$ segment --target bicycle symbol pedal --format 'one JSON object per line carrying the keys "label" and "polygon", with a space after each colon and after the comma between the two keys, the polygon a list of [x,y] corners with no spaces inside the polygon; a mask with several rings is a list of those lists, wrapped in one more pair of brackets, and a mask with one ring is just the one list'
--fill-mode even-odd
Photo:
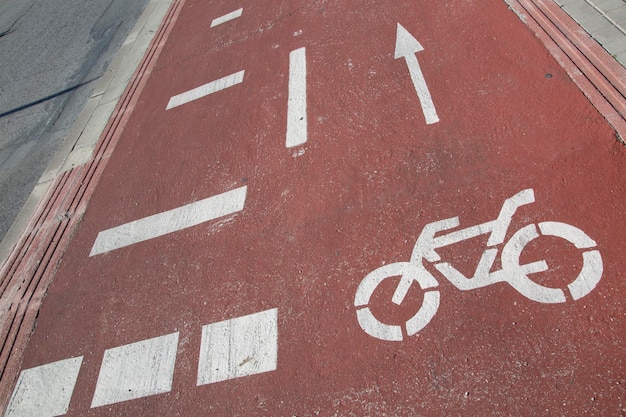
{"label": "bicycle symbol pedal", "polygon": [[[565,223],[549,221],[526,225],[516,232],[504,245],[501,255],[501,270],[491,271],[498,252],[495,246],[503,243],[513,215],[520,206],[534,202],[534,190],[525,189],[505,201],[496,220],[435,236],[439,232],[457,228],[460,224],[458,217],[451,218],[427,224],[419,235],[409,261],[387,264],[372,271],[362,280],[355,294],[355,305],[359,324],[366,333],[381,340],[394,341],[403,341],[403,329],[408,336],[415,335],[431,321],[439,308],[440,298],[437,280],[424,265],[424,260],[430,262],[451,283],[460,290],[472,290],[505,281],[528,299],[543,303],[561,303],[567,301],[566,290],[573,300],[578,300],[591,292],[600,281],[603,271],[602,259],[594,241],[580,229]],[[527,275],[548,270],[548,266],[545,260],[520,265],[520,254],[530,242],[542,235],[559,237],[570,242],[578,249],[582,249],[583,266],[577,277],[563,289],[548,287],[535,282]],[[383,323],[375,317],[369,307],[370,300],[374,292],[385,279],[401,277],[391,300],[398,305],[403,302],[412,284],[416,282],[424,293],[422,305],[414,315],[402,326]],[[483,252],[473,277],[466,277],[448,262],[443,262],[436,250],[481,235],[490,235],[487,244],[488,248]]]}

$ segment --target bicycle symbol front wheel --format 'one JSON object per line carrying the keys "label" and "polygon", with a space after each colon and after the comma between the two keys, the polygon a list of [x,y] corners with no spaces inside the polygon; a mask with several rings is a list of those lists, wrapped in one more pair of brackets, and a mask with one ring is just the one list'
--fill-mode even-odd
{"label": "bicycle symbol front wheel", "polygon": [[402,276],[400,284],[405,280],[416,281],[425,292],[422,304],[416,313],[404,325],[408,336],[414,335],[426,326],[437,312],[439,305],[440,295],[438,290],[432,290],[439,285],[436,280],[423,266],[408,262],[396,262],[378,268],[369,273],[361,282],[356,292],[355,301],[358,322],[363,330],[368,334],[381,340],[392,341],[403,341],[403,331],[402,326],[383,323],[375,317],[368,306],[372,295],[379,285],[388,278]]}
{"label": "bicycle symbol front wheel", "polygon": [[[565,223],[548,221],[539,223],[538,228],[533,224],[528,225],[517,231],[505,245],[502,252],[502,264],[509,276],[507,280],[517,291],[531,300],[543,303],[561,303],[567,300],[565,293],[567,291],[573,300],[578,300],[591,292],[600,281],[603,271],[603,264],[600,252],[596,249],[597,243],[578,228]],[[523,272],[528,266],[520,265],[520,256],[525,247],[533,240],[541,236],[556,236],[572,244],[578,249],[582,249],[583,264],[578,276],[564,288],[551,288],[538,284],[528,277],[527,272]],[[540,270],[548,269],[544,261],[536,262],[543,265]]]}

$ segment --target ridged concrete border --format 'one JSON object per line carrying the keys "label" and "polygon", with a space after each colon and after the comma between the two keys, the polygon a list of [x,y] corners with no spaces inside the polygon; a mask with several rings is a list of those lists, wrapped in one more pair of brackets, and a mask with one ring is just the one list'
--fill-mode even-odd
{"label": "ridged concrete border", "polygon": [[[132,32],[126,44],[133,41],[132,36],[150,36],[149,46],[141,52],[143,58],[126,85],[114,77],[104,79],[103,89],[91,96],[99,103],[88,103],[69,136],[70,152],[61,153],[62,157],[55,156],[48,171],[42,178],[40,185],[44,190],[34,191],[35,198],[42,197],[0,271],[0,407],[4,414],[20,369],[26,344],[34,328],[42,300],[71,238],[85,211],[89,200],[102,173],[115,147],[182,7],[184,0],[152,0],[138,22],[144,29]],[[98,140],[90,145],[88,130],[92,119],[99,123],[103,116],[97,114],[100,102],[108,95],[115,96],[115,90],[121,85],[124,90],[118,100],[105,101],[100,108],[105,113],[108,106],[111,111],[110,117],[105,117],[106,126],[96,136]],[[165,7],[161,17],[150,29],[146,21],[159,5]]]}
{"label": "ridged concrete border", "polygon": [[623,143],[626,139],[626,69],[620,64],[605,50],[576,22],[552,0],[505,0],[509,6],[536,35],[596,108],[616,131],[619,138]]}
{"label": "ridged concrete border", "polygon": [[47,167],[15,220],[0,243],[0,265],[4,264],[29,222],[41,200],[56,178],[64,172],[88,161],[117,104],[139,65],[173,0],[151,0],[146,7],[108,68],[100,78],[91,96],[87,101],[78,117],[51,158]]}

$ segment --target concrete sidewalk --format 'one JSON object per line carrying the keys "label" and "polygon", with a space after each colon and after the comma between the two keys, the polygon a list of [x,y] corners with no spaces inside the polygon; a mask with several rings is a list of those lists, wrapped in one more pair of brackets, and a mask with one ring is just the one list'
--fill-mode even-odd
{"label": "concrete sidewalk", "polygon": [[590,34],[612,56],[623,66],[626,66],[626,1],[622,0],[556,0],[556,2]]}

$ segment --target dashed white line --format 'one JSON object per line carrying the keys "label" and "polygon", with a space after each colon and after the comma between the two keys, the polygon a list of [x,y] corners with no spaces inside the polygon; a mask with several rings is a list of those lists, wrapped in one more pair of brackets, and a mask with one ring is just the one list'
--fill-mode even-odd
{"label": "dashed white line", "polygon": [[[203,326],[198,366],[197,385],[203,385],[277,370],[278,342],[278,309],[275,308],[257,313]],[[173,376],[177,360],[179,332],[136,342],[106,350],[101,365],[91,406],[93,408],[169,392],[172,390]],[[67,413],[82,362],[83,356],[51,363],[22,371],[19,378],[4,417],[54,417]]]}
{"label": "dashed white line", "polygon": [[273,371],[277,366],[277,339],[278,335],[277,324],[277,308],[258,313],[204,326],[202,330],[202,338],[198,370],[197,385],[203,385],[240,377]]}
{"label": "dashed white line", "polygon": [[211,24],[211,28],[227,22],[241,16],[243,11],[243,7],[239,9],[232,12],[217,18],[213,19],[212,23]]}
{"label": "dashed white line", "polygon": [[49,417],[62,415],[67,412],[77,378],[82,362],[83,357],[77,357],[40,366],[22,371],[20,375],[4,417]]}
{"label": "dashed white line", "polygon": [[217,92],[233,86],[242,82],[244,78],[245,71],[243,70],[238,72],[208,83],[183,93],[177,95],[170,98],[166,110],[174,108],[190,102]]}
{"label": "dashed white line", "polygon": [[92,408],[96,407],[149,396],[171,391],[173,375],[178,347],[178,332],[172,334],[142,341],[106,350],[104,357],[91,406]]}
{"label": "dashed white line", "polygon": [[184,229],[240,211],[244,208],[247,187],[245,186],[203,200],[161,213],[150,216],[103,231],[98,234],[89,256],[93,256],[168,234]]}
{"label": "dashed white line", "polygon": [[294,50],[290,54],[288,93],[287,125],[286,144],[287,148],[298,146],[307,142],[307,109],[306,86],[306,52],[304,47]]}

